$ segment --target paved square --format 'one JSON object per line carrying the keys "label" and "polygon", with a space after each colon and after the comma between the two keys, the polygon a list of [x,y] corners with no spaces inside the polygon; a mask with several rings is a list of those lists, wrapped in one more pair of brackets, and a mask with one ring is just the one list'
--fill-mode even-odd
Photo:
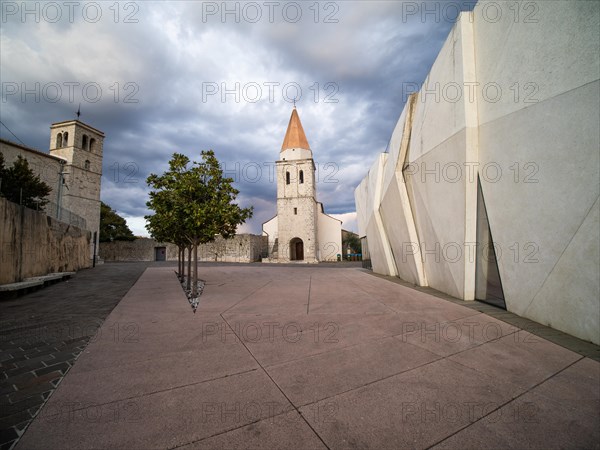
{"label": "paved square", "polygon": [[112,312],[17,444],[17,449],[82,448],[391,448],[507,448],[598,448],[600,440],[600,363],[476,311],[371,275],[359,269],[320,266],[202,265],[199,271],[206,284],[198,310],[193,314],[171,267],[149,267]]}

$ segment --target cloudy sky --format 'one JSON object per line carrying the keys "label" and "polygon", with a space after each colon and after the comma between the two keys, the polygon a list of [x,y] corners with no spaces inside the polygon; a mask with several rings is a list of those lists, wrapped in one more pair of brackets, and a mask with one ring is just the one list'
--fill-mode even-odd
{"label": "cloudy sky", "polygon": [[148,235],[143,225],[148,191],[145,180],[149,173],[162,173],[173,152],[181,152],[197,160],[202,149],[213,149],[228,175],[235,178],[241,206],[254,206],[254,216],[239,231],[260,233],[262,223],[275,215],[276,186],[272,175],[295,99],[318,170],[318,199],[324,203],[326,212],[343,220],[345,229],[356,231],[354,190],[379,152],[384,152],[409,90],[423,82],[455,19],[458,10],[471,10],[475,2],[338,1],[334,2],[80,2],[2,2],[0,72],[2,87],[0,137],[47,152],[50,123],[72,119],[81,103],[81,120],[105,132],[102,186],[102,199],[126,218],[135,235]]}

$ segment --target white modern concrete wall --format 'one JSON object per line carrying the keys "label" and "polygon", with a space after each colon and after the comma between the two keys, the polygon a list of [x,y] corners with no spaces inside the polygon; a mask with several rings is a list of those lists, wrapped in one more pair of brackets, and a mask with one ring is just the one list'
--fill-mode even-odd
{"label": "white modern concrete wall", "polygon": [[366,231],[369,214],[369,210],[372,214],[372,205],[369,201],[368,187],[369,181],[369,172],[357,187],[354,192],[357,220],[357,227],[359,236],[366,237]]}
{"label": "white modern concrete wall", "polygon": [[337,261],[337,255],[342,253],[341,229],[342,223],[341,221],[330,216],[321,211],[322,204],[318,203],[317,228],[317,238],[319,248],[317,254],[319,261]]}
{"label": "white modern concrete wall", "polygon": [[[389,153],[380,155],[355,192],[359,233],[367,239],[374,272],[393,275],[423,286],[427,285],[461,299],[472,300],[486,290],[481,281],[501,282],[507,310],[595,343],[600,343],[599,225],[600,105],[599,22],[600,9],[595,2],[502,2],[480,1],[472,12],[462,13],[446,41],[420,91],[407,102],[390,141]],[[482,247],[492,239],[496,250],[498,276],[484,267]]]}
{"label": "white modern concrete wall", "polygon": [[[534,22],[518,21],[506,13],[498,23],[482,20],[474,21],[478,81],[483,85],[498,85],[503,92],[497,99],[479,97],[479,162],[481,166],[496,167],[502,170],[502,175],[480,177],[494,243],[502,252],[498,264],[508,310],[599,344],[600,301],[599,294],[598,196],[600,153],[599,73],[600,9],[597,2],[536,2]],[[475,11],[481,10],[485,4],[479,4]],[[508,10],[507,4],[499,4]]]}
{"label": "white modern concrete wall", "polygon": [[278,238],[278,217],[276,216],[271,219],[263,224],[263,231],[262,235],[267,236],[268,240],[268,255],[273,255],[273,252],[276,251],[275,244]]}
{"label": "white modern concrete wall", "polygon": [[373,270],[379,273],[396,276],[397,272],[391,248],[380,212],[380,207],[382,196],[382,184],[383,170],[389,155],[381,153],[372,166],[366,179],[367,180],[365,201],[367,205],[366,220],[364,224],[368,238],[369,251],[376,254],[377,258],[372,258]]}
{"label": "white modern concrete wall", "polygon": [[[411,186],[414,202],[411,206],[420,230],[419,247],[429,286],[457,297],[469,300],[474,299],[475,260],[469,256],[469,243],[475,243],[476,211],[476,179],[463,176],[464,169],[475,159],[477,150],[473,140],[473,110],[478,105],[459,93],[466,80],[471,81],[474,76],[472,40],[472,13],[463,13],[447,39],[415,101],[410,146],[405,173]],[[474,202],[468,202],[466,197],[473,197]]]}
{"label": "white modern concrete wall", "polygon": [[[396,126],[389,144],[389,155],[384,167],[383,178],[383,194],[379,209],[384,229],[390,244],[398,277],[419,285],[426,285],[426,278],[424,272],[420,249],[419,241],[408,195],[408,187],[403,173],[411,131],[412,110],[416,97],[412,95],[410,102],[404,110]],[[402,209],[401,214],[395,214],[398,207]]]}

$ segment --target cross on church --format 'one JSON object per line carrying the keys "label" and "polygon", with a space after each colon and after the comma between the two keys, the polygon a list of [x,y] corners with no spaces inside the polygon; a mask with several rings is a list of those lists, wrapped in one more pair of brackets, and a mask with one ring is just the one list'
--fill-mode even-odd
{"label": "cross on church", "polygon": [[76,114],[77,116],[77,118],[78,120],[81,114],[80,109],[80,103],[78,109],[78,110]]}

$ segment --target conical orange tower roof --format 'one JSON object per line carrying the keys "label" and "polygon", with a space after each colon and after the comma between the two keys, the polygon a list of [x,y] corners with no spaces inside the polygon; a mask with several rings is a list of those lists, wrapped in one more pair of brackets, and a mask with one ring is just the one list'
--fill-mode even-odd
{"label": "conical orange tower roof", "polygon": [[282,146],[281,151],[292,148],[298,148],[310,150],[310,148],[304,131],[298,114],[295,106],[290,118],[290,119],[285,137]]}

